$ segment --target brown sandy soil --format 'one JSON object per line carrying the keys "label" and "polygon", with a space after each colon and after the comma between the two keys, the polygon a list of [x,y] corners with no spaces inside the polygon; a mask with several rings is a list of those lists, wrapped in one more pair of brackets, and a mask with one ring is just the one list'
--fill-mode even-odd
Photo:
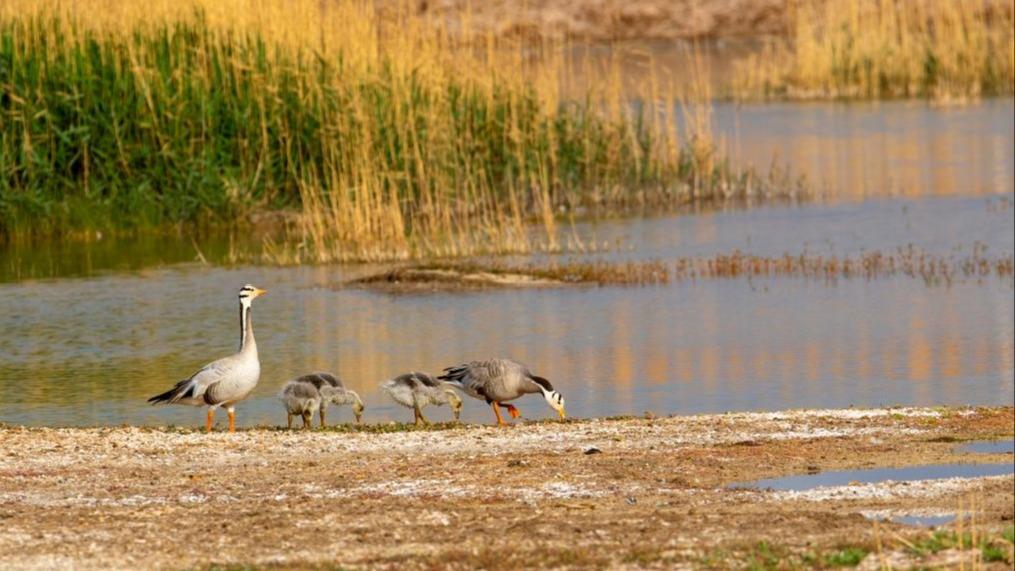
{"label": "brown sandy soil", "polygon": [[861,566],[875,568],[884,558],[896,565],[951,564],[980,552],[948,550],[917,556],[905,547],[931,537],[926,530],[889,523],[876,527],[862,514],[953,513],[962,501],[976,500],[976,531],[1002,550],[1011,547],[999,537],[1014,519],[1012,476],[825,488],[811,493],[725,489],[731,483],[765,477],[841,469],[951,462],[1012,462],[1011,455],[956,454],[957,441],[1013,436],[1012,407],[967,409],[892,409],[745,413],[666,418],[524,423],[511,427],[470,426],[416,431],[392,425],[307,432],[263,428],[207,435],[191,430],[130,428],[63,429],[0,427],[0,568],[205,568],[213,565],[282,568],[470,569],[739,567],[751,563],[817,566],[847,546],[871,551]]}
{"label": "brown sandy soil", "polygon": [[[663,40],[707,38],[753,37],[785,33],[787,0],[530,0],[523,2],[507,0],[472,1],[468,0],[414,0],[418,13],[432,15],[448,23],[449,29],[456,31],[464,15],[469,14],[470,31],[505,36],[573,37],[589,40],[619,40],[636,39]],[[380,4],[399,5],[392,0],[382,0]]]}

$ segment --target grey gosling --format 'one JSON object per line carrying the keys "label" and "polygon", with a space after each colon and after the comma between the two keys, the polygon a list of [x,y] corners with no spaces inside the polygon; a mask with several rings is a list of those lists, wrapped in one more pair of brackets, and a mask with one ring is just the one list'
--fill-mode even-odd
{"label": "grey gosling", "polygon": [[428,424],[427,419],[423,416],[422,409],[431,404],[438,406],[446,404],[451,407],[455,421],[459,420],[461,410],[463,405],[462,400],[449,384],[441,381],[428,374],[416,372],[409,372],[383,382],[380,387],[392,400],[401,405],[413,409],[414,413],[414,421],[416,425]]}
{"label": "grey gosling", "polygon": [[282,402],[287,412],[287,428],[292,429],[294,415],[302,418],[304,430],[311,428],[313,415],[320,407],[322,398],[320,393],[314,385],[294,380],[287,383],[279,394],[279,398]]}
{"label": "grey gosling", "polygon": [[340,405],[351,405],[357,424],[361,423],[364,406],[362,400],[356,392],[345,388],[341,380],[329,373],[323,372],[318,372],[299,377],[293,381],[311,384],[318,390],[321,396],[319,410],[320,427],[326,427],[326,412],[329,404]]}

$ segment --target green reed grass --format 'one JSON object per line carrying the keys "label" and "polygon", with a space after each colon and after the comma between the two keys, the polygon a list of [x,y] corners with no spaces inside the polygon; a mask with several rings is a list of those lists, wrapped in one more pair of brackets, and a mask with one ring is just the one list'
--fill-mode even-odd
{"label": "green reed grass", "polygon": [[116,0],[80,2],[94,10],[68,11],[15,1],[0,11],[0,239],[165,226],[169,224],[239,224],[263,212],[288,211],[285,238],[264,244],[267,259],[280,262],[383,259],[556,248],[556,218],[580,208],[666,204],[774,191],[771,182],[734,171],[713,153],[681,146],[672,124],[676,100],[655,87],[635,106],[619,99],[616,77],[578,101],[559,100],[560,75],[567,73],[563,45],[505,46],[489,40],[462,45],[408,12],[384,26],[363,2],[227,2],[234,12],[205,0],[137,5]]}

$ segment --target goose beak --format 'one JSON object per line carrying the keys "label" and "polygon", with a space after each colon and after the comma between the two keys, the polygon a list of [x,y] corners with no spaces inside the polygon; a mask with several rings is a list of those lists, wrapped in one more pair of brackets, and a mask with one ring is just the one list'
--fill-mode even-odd
{"label": "goose beak", "polygon": [[561,420],[566,420],[566,416],[565,409],[562,407],[557,411]]}
{"label": "goose beak", "polygon": [[254,297],[258,297],[267,293],[267,290],[262,289],[258,288],[255,288],[254,293]]}

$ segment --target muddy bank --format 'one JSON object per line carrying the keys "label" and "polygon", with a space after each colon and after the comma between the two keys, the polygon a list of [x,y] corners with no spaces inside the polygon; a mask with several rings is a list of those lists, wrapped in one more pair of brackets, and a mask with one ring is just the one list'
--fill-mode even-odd
{"label": "muddy bank", "polygon": [[569,261],[561,264],[555,263],[543,265],[511,265],[498,262],[457,262],[435,263],[396,267],[383,272],[355,279],[344,285],[392,293],[415,293],[445,291],[464,291],[505,288],[556,287],[571,285],[640,285],[663,284],[670,282],[670,271],[666,264],[656,261],[617,263]]}
{"label": "muddy bank", "polygon": [[477,290],[499,288],[558,287],[570,285],[653,285],[709,279],[741,279],[802,278],[834,286],[839,280],[856,279],[873,280],[899,276],[921,280],[926,286],[948,286],[964,282],[982,283],[987,279],[995,278],[1014,286],[1015,260],[1012,256],[986,257],[983,248],[977,247],[967,256],[946,256],[930,254],[912,247],[885,252],[871,251],[855,256],[816,255],[805,253],[775,257],[758,256],[738,251],[704,258],[681,258],[672,262],[654,261],[634,261],[623,263],[570,261],[516,265],[493,261],[440,262],[398,267],[352,280],[342,285],[394,293],[412,293]]}
{"label": "muddy bank", "polygon": [[[684,566],[736,567],[772,558],[814,566],[844,560],[876,567],[881,560],[930,564],[983,553],[946,548],[917,550],[932,532],[891,522],[874,526],[866,514],[949,513],[975,503],[975,529],[990,549],[1004,549],[1004,536],[1014,517],[1012,476],[841,486],[815,495],[726,488],[729,484],[774,476],[856,468],[943,463],[1012,462],[1011,454],[967,454],[955,452],[963,440],[1013,436],[1012,407],[808,411],[657,418],[524,423],[506,429],[484,426],[403,431],[397,426],[307,432],[260,428],[232,434],[137,428],[51,429],[0,427],[0,567],[7,569],[78,568],[202,568],[214,564],[282,568],[343,566],[399,569],[466,568],[668,568]],[[1005,551],[992,565],[1005,566]]]}

